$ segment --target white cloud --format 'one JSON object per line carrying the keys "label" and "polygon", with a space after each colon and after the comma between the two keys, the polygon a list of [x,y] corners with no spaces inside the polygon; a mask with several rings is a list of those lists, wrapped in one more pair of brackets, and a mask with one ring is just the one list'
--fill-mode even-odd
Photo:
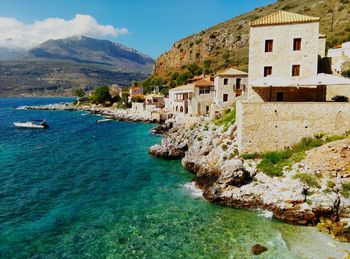
{"label": "white cloud", "polygon": [[0,17],[0,47],[18,48],[24,48],[26,49],[34,47],[43,42],[50,39],[61,39],[73,36],[87,36],[99,38],[107,37],[109,36],[116,37],[121,34],[127,34],[128,30],[125,28],[116,28],[111,25],[100,25],[92,16],[88,15],[77,14],[72,20],[66,20],[59,18],[49,18],[44,20],[36,21],[31,24],[25,24],[14,18],[4,17]]}

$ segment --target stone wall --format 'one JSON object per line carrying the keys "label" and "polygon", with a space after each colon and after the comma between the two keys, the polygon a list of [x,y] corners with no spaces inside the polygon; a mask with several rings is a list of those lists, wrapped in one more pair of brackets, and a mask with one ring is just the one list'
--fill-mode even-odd
{"label": "stone wall", "polygon": [[304,137],[309,136],[313,136],[313,134],[323,132],[329,135],[341,134],[350,129],[350,103],[338,103],[332,102],[312,103],[306,102],[294,103],[288,102],[278,103],[274,102],[264,103],[252,103],[238,101],[237,104],[237,122],[238,130],[237,134],[239,150],[243,153],[262,152],[282,149],[298,142]]}
{"label": "stone wall", "polygon": [[327,91],[326,100],[329,101],[333,99],[331,98],[337,95],[345,96],[349,98],[350,101],[350,85],[334,85],[332,86],[327,86]]}

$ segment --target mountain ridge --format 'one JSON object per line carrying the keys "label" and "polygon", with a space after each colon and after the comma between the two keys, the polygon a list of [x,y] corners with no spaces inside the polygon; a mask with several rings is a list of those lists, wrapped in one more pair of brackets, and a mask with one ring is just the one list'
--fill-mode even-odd
{"label": "mountain ridge", "polygon": [[95,39],[84,36],[75,36],[70,38],[55,40],[49,40],[36,47],[23,52],[3,49],[3,53],[7,53],[10,58],[5,61],[0,61],[0,96],[35,95],[70,95],[73,88],[82,88],[88,91],[93,89],[100,85],[118,84],[122,86],[127,86],[134,80],[143,80],[150,75],[154,62],[152,58],[138,51],[123,45],[106,40]]}

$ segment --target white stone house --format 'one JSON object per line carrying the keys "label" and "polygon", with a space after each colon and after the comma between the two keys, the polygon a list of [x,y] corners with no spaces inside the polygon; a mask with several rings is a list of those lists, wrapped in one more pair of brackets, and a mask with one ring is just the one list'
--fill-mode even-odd
{"label": "white stone house", "polygon": [[272,90],[265,87],[261,88],[256,88],[252,86],[252,82],[260,80],[269,75],[291,81],[296,84],[301,80],[316,76],[318,72],[318,68],[319,56],[323,58],[325,51],[325,37],[319,34],[319,22],[320,18],[307,16],[283,11],[279,11],[250,23],[249,62],[249,80],[248,99],[252,101],[317,101],[321,89],[286,87],[282,87],[274,86]]}
{"label": "white stone house", "polygon": [[[330,84],[324,85],[316,80],[314,85],[301,84],[312,78],[320,78],[318,67],[320,58],[324,57],[325,49],[325,37],[319,34],[319,18],[281,11],[272,14],[250,23],[248,100],[239,100],[236,107],[237,135],[238,150],[243,153],[263,152],[282,149],[298,142],[304,137],[311,137],[316,133],[324,132],[329,135],[341,134],[350,129],[350,103],[326,102],[327,89]],[[350,92],[350,84],[346,90]]]}
{"label": "white stone house", "polygon": [[173,113],[178,114],[197,116],[201,115],[205,115],[210,113],[210,108],[214,101],[214,83],[207,79],[201,79],[189,84],[173,88],[169,90],[169,96],[168,107]]}
{"label": "white stone house", "polygon": [[236,100],[239,96],[245,96],[247,89],[248,77],[248,73],[233,68],[229,68],[216,74],[214,81],[214,86],[215,94],[214,101],[215,105],[220,106],[232,105]]}

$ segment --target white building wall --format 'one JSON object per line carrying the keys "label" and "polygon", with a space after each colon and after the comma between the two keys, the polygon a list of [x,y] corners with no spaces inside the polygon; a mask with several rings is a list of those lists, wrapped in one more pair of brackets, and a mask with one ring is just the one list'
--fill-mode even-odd
{"label": "white building wall", "polygon": [[[234,90],[236,87],[236,79],[239,78],[241,79],[241,89],[247,89],[248,80],[248,76],[239,76],[235,77],[231,76],[216,76],[214,80],[215,95],[214,96],[214,103],[219,106],[231,105],[232,104],[236,101],[236,94]],[[223,96],[224,94],[228,94],[228,101],[226,102],[223,101]],[[227,78],[228,80],[228,84],[224,86],[224,79]],[[242,91],[242,95],[244,94]]]}
{"label": "white building wall", "polygon": [[[249,60],[249,80],[248,85],[253,81],[258,80],[264,77],[264,66],[272,66],[272,75],[292,80],[296,82],[301,79],[305,79],[317,75],[319,47],[319,25],[318,21],[313,23],[309,23],[286,25],[278,25],[255,27],[250,27]],[[293,51],[293,42],[295,38],[300,38],[302,39],[300,51]],[[273,52],[265,52],[265,40],[273,40]],[[300,65],[300,76],[296,77],[292,76],[292,65]],[[259,99],[249,85],[248,94],[248,99]]]}

